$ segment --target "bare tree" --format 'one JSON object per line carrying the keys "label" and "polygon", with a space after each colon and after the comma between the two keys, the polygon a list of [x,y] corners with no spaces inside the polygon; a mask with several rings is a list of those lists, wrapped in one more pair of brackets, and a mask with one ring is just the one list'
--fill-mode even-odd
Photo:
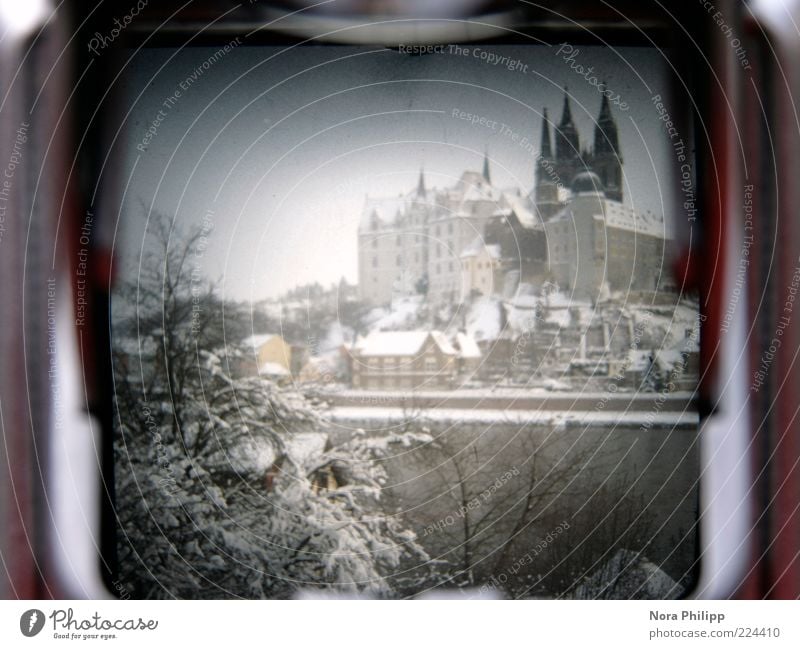
{"label": "bare tree", "polygon": [[[113,303],[115,349],[117,514],[119,526],[119,578],[138,597],[286,597],[299,588],[323,588],[391,596],[390,579],[404,556],[426,559],[413,534],[395,518],[383,515],[377,502],[385,475],[374,449],[356,439],[345,447],[298,448],[301,434],[323,434],[320,419],[301,393],[280,387],[260,377],[235,377],[225,368],[227,324],[221,319],[225,308],[210,285],[190,267],[192,251],[200,235],[179,236],[163,219],[155,221],[147,261],[137,282],[123,287]],[[343,480],[321,487],[315,478],[324,467],[334,467]]]}

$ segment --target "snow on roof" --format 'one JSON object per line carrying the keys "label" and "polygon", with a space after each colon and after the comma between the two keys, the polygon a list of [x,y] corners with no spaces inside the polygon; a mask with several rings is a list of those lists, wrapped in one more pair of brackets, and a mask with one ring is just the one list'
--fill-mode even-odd
{"label": "snow on roof", "polygon": [[251,347],[255,349],[259,348],[269,341],[274,338],[280,338],[279,334],[265,333],[260,334],[254,334],[245,339],[242,344],[247,347]]}
{"label": "snow on roof", "polygon": [[498,208],[493,211],[492,214],[493,217],[507,217],[511,215],[512,209],[508,207],[501,207],[503,208]]}
{"label": "snow on roof", "polygon": [[[630,231],[639,234],[662,238],[668,238],[663,219],[651,213],[639,214],[630,207],[618,201],[603,198],[598,200],[602,207],[602,212],[592,214],[593,219],[603,221],[607,227]],[[550,218],[548,222],[559,222],[573,220],[576,216],[572,208],[574,201],[567,205]],[[586,205],[581,203],[577,203],[575,209],[580,213],[583,208],[585,212]],[[596,205],[595,201],[592,205]]]}
{"label": "snow on roof", "polygon": [[629,207],[619,202],[607,199],[603,200],[604,214],[595,214],[594,219],[605,219],[606,227],[613,227],[635,232],[639,234],[662,238],[666,238],[665,225],[663,220],[650,213],[644,214],[639,214]]}
{"label": "snow on roof", "polygon": [[482,354],[474,338],[464,333],[460,332],[456,334],[456,340],[459,351],[459,356],[462,358],[481,358]]}
{"label": "snow on roof", "polygon": [[436,343],[444,354],[452,355],[456,355],[456,351],[445,335],[441,332],[437,331],[432,331],[431,336]]}
{"label": "snow on roof", "polygon": [[271,362],[266,362],[259,367],[259,374],[269,376],[287,376],[290,374],[288,369],[279,363]]}
{"label": "snow on roof", "polygon": [[516,215],[521,225],[526,228],[534,228],[541,225],[539,219],[526,207],[524,199],[519,196],[511,194],[506,194],[505,198]]}
{"label": "snow on roof", "polygon": [[444,354],[456,354],[452,346],[441,332],[433,331],[408,331],[392,332],[373,332],[358,341],[355,346],[356,353],[360,356],[411,356],[420,352],[426,340],[431,337]]}

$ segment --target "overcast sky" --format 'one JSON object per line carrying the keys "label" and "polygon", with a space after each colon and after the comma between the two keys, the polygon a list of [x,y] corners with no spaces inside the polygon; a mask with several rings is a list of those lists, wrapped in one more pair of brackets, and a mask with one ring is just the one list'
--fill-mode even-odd
{"label": "overcast sky", "polygon": [[[420,167],[424,166],[428,187],[452,185],[464,169],[481,169],[484,148],[489,150],[494,185],[532,189],[535,158],[500,129],[500,123],[533,140],[538,151],[542,107],[547,107],[554,122],[561,116],[563,86],[567,83],[582,146],[590,144],[602,96],[565,61],[557,46],[497,46],[481,50],[520,61],[514,71],[469,54],[446,52],[416,57],[381,48],[319,46],[288,49],[241,46],[203,66],[217,48],[144,51],[137,55],[128,77],[129,109],[122,237],[117,241],[117,257],[128,276],[138,264],[144,219],[149,208],[166,213],[185,229],[200,225],[210,209],[215,227],[202,261],[205,274],[222,279],[225,297],[250,300],[279,295],[295,285],[313,281],[329,284],[344,276],[354,283],[357,276],[357,225],[365,196],[395,195],[415,187]],[[611,107],[618,124],[627,183],[625,201],[638,210],[671,216],[675,161],[651,101],[652,94],[666,95],[665,65],[658,51],[635,48],[606,49],[582,47],[572,61],[588,67],[631,107],[626,111]],[[487,128],[453,116],[454,108],[498,123]]]}

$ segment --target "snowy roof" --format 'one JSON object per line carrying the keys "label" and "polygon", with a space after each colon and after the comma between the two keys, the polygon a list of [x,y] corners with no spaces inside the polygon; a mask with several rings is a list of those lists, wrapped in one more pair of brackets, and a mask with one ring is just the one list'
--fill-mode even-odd
{"label": "snowy roof", "polygon": [[526,207],[524,198],[511,194],[506,194],[505,198],[522,226],[529,229],[539,227],[541,224],[538,218]]}
{"label": "snowy roof", "polygon": [[480,350],[474,338],[463,333],[459,332],[456,336],[456,340],[459,351],[459,356],[462,358],[480,358],[482,355]]}
{"label": "snowy roof", "polygon": [[594,219],[605,219],[606,226],[632,231],[638,234],[648,235],[665,239],[665,226],[663,220],[650,213],[640,214],[620,202],[607,199],[603,201],[605,215],[595,214]]}
{"label": "snowy roof", "polygon": [[259,374],[269,376],[288,376],[289,372],[287,368],[278,363],[272,362],[266,362],[259,367]]}
{"label": "snowy roof", "polygon": [[[663,219],[651,213],[639,214],[629,207],[618,201],[603,198],[592,201],[591,205],[595,206],[599,203],[602,207],[602,213],[592,213],[592,219],[603,221],[607,227],[615,228],[660,238],[668,238]],[[584,216],[586,209],[586,205],[573,201],[550,218],[550,222],[568,221]]]}
{"label": "snowy roof", "polygon": [[497,207],[492,214],[493,217],[507,217],[511,215],[512,211],[511,207]]}
{"label": "snowy roof", "polygon": [[410,356],[420,352],[425,342],[431,337],[442,352],[446,354],[455,355],[455,350],[443,334],[437,331],[405,331],[401,332],[373,332],[358,341],[355,347],[358,356]]}
{"label": "snowy roof", "polygon": [[280,338],[279,334],[264,333],[262,334],[254,334],[245,339],[242,343],[244,346],[258,349],[273,338]]}

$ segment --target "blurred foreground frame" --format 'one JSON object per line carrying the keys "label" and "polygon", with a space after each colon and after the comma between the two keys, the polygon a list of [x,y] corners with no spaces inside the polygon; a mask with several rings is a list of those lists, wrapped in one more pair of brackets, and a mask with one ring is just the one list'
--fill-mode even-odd
{"label": "blurred foreground frame", "polygon": [[[114,374],[119,367],[130,367],[132,358],[109,339],[110,241],[113,221],[104,214],[103,204],[115,205],[114,167],[105,166],[119,97],[80,91],[74,96],[68,124],[53,131],[54,114],[33,113],[48,132],[59,132],[63,149],[49,153],[39,140],[28,148],[29,178],[46,162],[53,170],[55,192],[49,201],[38,195],[17,199],[31,204],[15,206],[20,222],[40,228],[38,239],[49,250],[55,249],[55,226],[61,213],[60,265],[71,281],[63,287],[88,303],[84,321],[65,332],[68,343],[78,347],[87,389],[78,398],[96,417],[103,432],[104,523],[100,534],[104,560],[101,563],[110,591],[134,596],[288,596],[291,585],[343,585],[371,596],[410,595],[435,586],[465,589],[490,585],[507,592],[520,567],[547,553],[566,552],[566,546],[547,541],[565,532],[559,516],[541,522],[529,504],[556,488],[536,472],[536,462],[499,472],[485,462],[479,441],[452,452],[450,436],[436,436],[435,451],[413,460],[429,463],[438,453],[444,460],[426,470],[457,486],[454,504],[414,535],[385,512],[378,515],[366,505],[381,489],[380,467],[368,458],[377,450],[370,436],[349,441],[350,447],[298,437],[300,449],[291,449],[276,429],[303,433],[316,413],[279,386],[274,388],[248,377],[233,379],[227,359],[213,352],[221,334],[212,324],[198,328],[210,339],[200,346],[191,332],[191,305],[201,303],[203,314],[223,310],[209,286],[199,296],[181,294],[181,241],[192,242],[193,233],[182,233],[173,245],[166,244],[160,262],[148,268],[159,276],[161,290],[143,297],[152,297],[161,309],[144,314],[148,317],[162,316],[145,330],[163,362],[154,360],[148,394],[158,393],[158,371],[169,374],[170,412],[161,411],[161,400],[152,409],[139,399],[130,400],[128,373]],[[730,388],[720,377],[741,377],[741,366],[731,362],[733,336],[721,335],[730,302],[731,280],[725,278],[731,260],[742,248],[731,240],[742,164],[730,143],[735,119],[722,110],[727,119],[707,120],[712,111],[725,105],[730,92],[739,87],[736,53],[716,24],[702,19],[706,7],[681,8],[687,18],[678,22],[696,31],[685,36],[700,44],[721,81],[708,84],[710,71],[693,67],[697,52],[679,47],[685,35],[676,36],[656,3],[546,3],[540,8],[513,3],[486,5],[489,20],[473,20],[457,38],[421,26],[443,27],[441,18],[428,16],[420,24],[404,24],[403,43],[420,45],[463,42],[487,24],[513,25],[517,34],[533,34],[549,42],[644,44],[652,37],[657,45],[675,47],[675,63],[697,104],[697,114],[684,116],[687,131],[701,121],[706,137],[696,138],[698,199],[703,203],[696,227],[677,235],[686,237],[683,256],[676,261],[678,283],[698,291],[702,308],[700,413],[722,418],[730,414]],[[797,530],[797,434],[789,435],[794,400],[782,381],[794,367],[791,361],[777,361],[770,373],[769,383],[751,402],[738,393],[757,414],[758,454],[732,457],[752,466],[753,486],[737,492],[749,502],[755,492],[752,521],[746,521],[749,544],[742,544],[736,556],[738,576],[714,591],[715,567],[700,590],[726,595],[796,597],[796,557],[792,558],[792,530]],[[120,7],[101,6],[85,23],[79,4],[74,4],[71,25],[81,25],[75,51],[76,88],[107,88],[122,64],[121,45],[221,45],[297,6],[253,3],[249,6],[192,3],[181,11],[176,3],[147,4],[127,23]],[[4,408],[4,436],[12,426],[27,436],[12,436],[6,448],[16,464],[2,479],[11,485],[16,503],[4,497],[3,511],[12,522],[8,541],[4,539],[3,554],[19,560],[8,580],[8,594],[31,597],[81,594],[66,587],[57,561],[71,555],[72,548],[59,548],[45,504],[53,474],[47,472],[59,463],[58,451],[51,457],[41,454],[49,446],[54,427],[47,408]],[[21,386],[5,379],[3,403],[32,403],[53,396],[47,376],[30,368],[46,368],[47,291],[31,286],[34,268],[49,277],[47,255],[2,255],[7,278],[20,278],[18,287],[11,280],[3,286],[5,303],[25,304],[26,311],[11,309],[7,331],[26,325],[25,351],[5,341],[4,355],[10,367],[24,368],[30,379],[24,395]],[[501,557],[491,577],[476,575],[469,557],[482,542],[495,543],[482,530],[485,521],[506,496],[501,477],[510,472],[526,477],[519,499],[507,505],[508,520],[521,527],[542,523],[540,543]],[[754,97],[745,101],[744,111],[767,131],[787,97],[770,86],[771,61],[766,57],[771,42],[738,3],[718,2],[718,10],[739,30],[752,53],[756,87],[771,101],[756,110]],[[51,26],[46,38],[29,41],[40,58],[26,63],[35,83],[12,96],[26,111],[36,96],[37,81],[52,94],[52,106],[66,105],[64,88],[47,84],[51,62],[71,30]],[[340,31],[352,19],[363,22],[363,16],[322,11],[285,29],[263,29],[251,35],[249,43],[296,43],[325,31]],[[547,591],[588,597],[614,596],[607,586],[616,580],[618,568],[638,565],[646,573],[651,566],[638,564],[637,553],[618,553],[585,577],[582,590],[569,574],[553,575],[566,582]],[[786,207],[769,203],[777,194],[768,185],[776,177],[781,182],[794,167],[770,169],[771,152],[763,150],[765,138],[747,144],[748,157],[767,167],[755,196],[775,222]],[[215,475],[216,460],[200,463],[196,459],[226,452],[213,432],[215,424],[244,426],[231,432],[258,447],[243,457],[224,457],[234,475]],[[254,518],[247,543],[236,537],[240,518],[223,515],[222,522],[204,530],[193,529],[193,519],[182,520],[191,504],[210,516],[233,507]],[[137,575],[120,575],[117,556],[120,526],[143,533],[141,543],[125,546],[141,554]],[[780,275],[763,267],[753,270],[752,284],[780,291],[782,278],[792,284],[792,253],[778,249]],[[208,401],[207,385],[213,394],[232,390],[243,396],[234,420],[207,411],[190,412]],[[437,557],[415,539],[430,528],[429,537],[445,528],[462,530],[456,554],[440,551]],[[261,503],[266,490],[278,512],[310,511],[305,520],[325,521],[315,528],[292,526],[299,516],[257,518],[251,499]],[[225,570],[217,548],[230,548],[235,561],[269,566],[258,578],[236,583],[240,576]],[[164,536],[164,530],[178,529],[183,537],[171,543],[173,555],[145,556],[147,535]],[[619,529],[645,535],[651,523],[636,517],[638,505],[633,501],[620,508]],[[169,430],[157,429],[158,442],[136,456],[122,451],[150,432],[150,423],[162,416]],[[432,444],[429,430],[398,430],[392,444]],[[247,459],[256,455],[264,463],[257,496],[253,485],[242,479]],[[77,283],[83,236],[89,237],[89,290]],[[364,42],[400,45],[390,40],[398,23],[369,35],[369,30],[357,29]],[[761,330],[769,332],[779,325],[776,316],[750,306],[747,322],[758,317]],[[270,530],[256,526],[284,525],[293,543],[278,549],[269,539]],[[173,473],[154,479],[137,479],[137,460]],[[25,239],[10,230],[2,245],[25,252]],[[330,549],[343,541],[331,533],[337,525],[348,531],[346,550],[340,555]],[[796,347],[796,324],[792,323],[780,353],[790,354]],[[119,417],[120,404],[138,415],[139,437],[130,428],[132,420]],[[762,242],[759,259],[771,259],[776,241]],[[437,574],[421,576],[414,568],[424,563],[437,566]],[[5,108],[3,136],[25,119],[8,118]],[[543,594],[517,583],[511,596]],[[410,418],[419,420],[417,402],[402,405]],[[98,179],[105,178],[100,204],[94,203]],[[124,442],[115,460],[112,430]],[[751,337],[755,367],[763,348]],[[481,42],[509,41],[482,31]],[[376,567],[375,557],[391,567],[388,576]],[[152,506],[143,507],[139,492],[149,492]],[[750,435],[746,418],[733,421]],[[196,343],[188,349],[180,344],[181,335]],[[796,142],[796,132],[775,147]],[[621,503],[619,494],[597,495]],[[71,165],[73,149],[78,152],[78,166]],[[39,459],[32,481],[25,477]],[[160,584],[160,575],[170,575],[169,585]],[[286,480],[295,492],[278,488]],[[120,497],[134,499],[120,508]],[[132,517],[126,524],[116,512]],[[199,393],[201,398],[174,398]],[[115,465],[127,468],[116,476]],[[125,487],[115,496],[114,484]]]}

